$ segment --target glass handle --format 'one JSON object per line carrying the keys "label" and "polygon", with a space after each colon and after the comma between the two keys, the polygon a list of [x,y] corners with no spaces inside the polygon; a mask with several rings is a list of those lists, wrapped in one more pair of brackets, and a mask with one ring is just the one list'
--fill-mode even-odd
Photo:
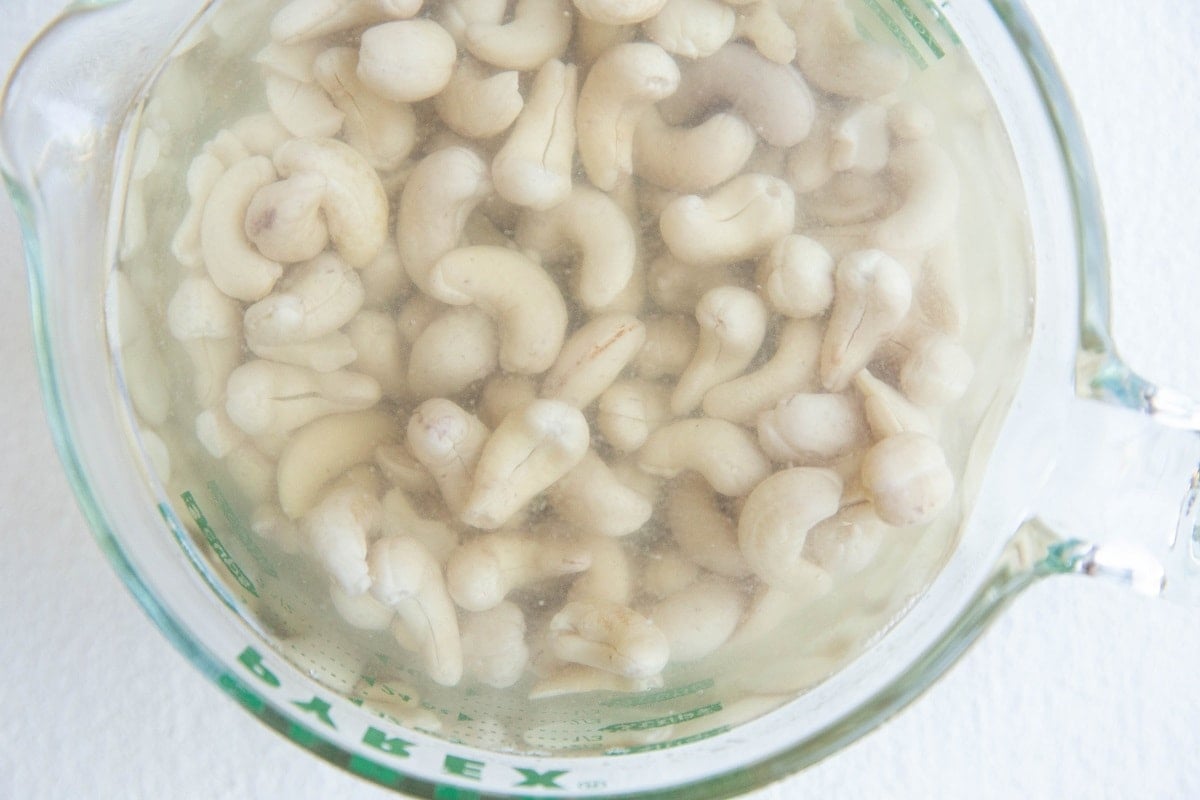
{"label": "glass handle", "polygon": [[1144,593],[1200,606],[1200,404],[1175,392],[1155,386],[1137,376],[1111,350],[1105,353],[1084,352],[1077,363],[1077,398],[1067,407],[1066,418],[1055,423],[1063,425],[1055,466],[1038,499],[1035,524],[1043,527],[1060,539],[1051,552],[1063,570],[1112,580]]}

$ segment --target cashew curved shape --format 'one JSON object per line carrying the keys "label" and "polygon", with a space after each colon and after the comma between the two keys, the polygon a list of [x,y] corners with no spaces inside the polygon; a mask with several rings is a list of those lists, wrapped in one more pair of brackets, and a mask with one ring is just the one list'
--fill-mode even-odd
{"label": "cashew curved shape", "polygon": [[381,97],[400,103],[413,103],[433,97],[445,87],[451,78],[457,55],[456,41],[441,26],[432,20],[418,18],[385,23],[369,28],[361,34],[357,74],[362,83]]}
{"label": "cashew curved shape", "polygon": [[621,452],[632,452],[641,447],[650,433],[669,418],[669,406],[670,390],[665,386],[644,380],[631,379],[614,381],[600,396],[596,414],[595,425],[610,446]]}
{"label": "cashew curved shape", "polygon": [[888,526],[879,519],[868,502],[844,507],[834,516],[819,523],[809,533],[805,547],[805,557],[838,579],[859,572],[866,567],[877,554]]}
{"label": "cashew curved shape", "polygon": [[866,40],[859,34],[853,14],[841,0],[812,0],[801,7],[793,26],[797,39],[797,62],[804,74],[817,88],[829,93],[853,98],[874,99],[894,91],[908,79],[909,71],[905,54],[897,48]]}
{"label": "cashew curved shape", "polygon": [[178,340],[192,362],[192,380],[197,400],[201,406],[207,407],[220,402],[229,374],[242,361],[241,344],[241,305],[222,293],[206,275],[186,278],[180,283],[167,308],[167,325],[173,337]]}
{"label": "cashew curved shape", "polygon": [[549,501],[561,518],[575,525],[578,529],[608,536],[626,536],[639,530],[648,522],[653,512],[653,504],[649,499],[620,481],[593,450],[589,450],[581,462],[549,489]]}
{"label": "cashew curved shape", "polygon": [[736,523],[720,508],[717,496],[702,476],[691,474],[680,476],[669,490],[667,505],[667,525],[680,553],[691,562],[713,573],[731,578],[743,578],[751,573],[738,544]]}
{"label": "cashew curved shape", "polygon": [[710,576],[701,579],[656,603],[647,613],[648,619],[661,631],[668,641],[671,662],[678,663],[696,661],[713,653],[732,635],[740,620],[746,603],[742,593],[727,580]]}
{"label": "cashew curved shape", "polygon": [[449,592],[457,605],[468,611],[479,612],[498,607],[512,591],[540,581],[582,572],[591,565],[591,557],[586,549],[576,544],[530,535],[500,532],[480,536],[460,546],[451,553],[446,565],[446,579]]}
{"label": "cashew curved shape", "polygon": [[696,318],[700,328],[699,341],[691,361],[679,379],[671,396],[671,411],[678,416],[686,415],[700,405],[705,393],[715,386],[741,374],[758,353],[766,334],[767,313],[762,301],[751,291],[731,286],[722,286],[707,292],[696,306]]}
{"label": "cashew curved shape", "polygon": [[875,512],[884,523],[897,526],[925,524],[937,517],[954,495],[954,477],[947,463],[944,451],[937,441],[923,433],[902,432],[876,443],[867,453],[862,463],[861,480]]}
{"label": "cashew curved shape", "polygon": [[736,25],[736,14],[727,4],[712,0],[668,0],[657,15],[643,24],[642,28],[646,36],[668,52],[690,59],[707,57],[718,51],[733,36]]}
{"label": "cashew curved shape", "polygon": [[797,319],[805,319],[821,315],[830,307],[834,298],[834,259],[822,245],[814,240],[798,234],[792,234],[781,238],[763,259],[759,273],[759,282],[771,307],[780,314]]}
{"label": "cashew curved shape", "polygon": [[762,255],[793,230],[795,223],[795,194],[782,179],[761,174],[747,173],[734,178],[705,198],[695,195],[681,196],[668,203],[660,216],[659,225],[662,238],[672,254],[681,261],[699,266],[712,266],[731,263]]}
{"label": "cashew curved shape", "polygon": [[734,37],[745,39],[752,43],[761,55],[773,62],[787,65],[795,59],[797,48],[795,33],[781,15],[774,0],[760,0],[745,4],[738,14]]}
{"label": "cashew curved shape", "polygon": [[665,667],[669,657],[669,644],[665,636],[646,618],[626,606],[592,601],[569,603],[550,620],[549,631],[553,653],[561,659],[629,677],[644,677],[657,674]]}
{"label": "cashew curved shape", "polygon": [[510,687],[522,677],[529,658],[529,649],[525,641],[526,623],[521,609],[512,603],[505,602],[489,610],[469,615],[462,625],[462,643],[465,672],[484,684],[499,689]]}
{"label": "cashew curved shape", "polygon": [[770,465],[752,436],[744,429],[728,421],[708,418],[677,421],[654,431],[638,453],[639,467],[650,474],[671,478],[686,470],[698,471],[718,493],[735,497],[746,495],[771,472]]}
{"label": "cashew curved shape", "polygon": [[475,23],[497,25],[503,22],[508,6],[507,0],[443,0],[435,10],[435,18],[455,40],[460,49],[466,49],[466,29]]}
{"label": "cashew curved shape", "polygon": [[708,190],[734,177],[745,166],[758,142],[758,136],[751,125],[735,114],[722,112],[713,115],[695,127],[672,126],[666,123],[657,109],[652,107],[643,114],[635,130],[633,145],[633,174],[664,188],[679,192],[690,193]]}
{"label": "cashew curved shape", "polygon": [[519,87],[519,73],[512,70],[494,73],[473,59],[466,57],[460,59],[447,85],[433,100],[439,117],[452,131],[470,139],[485,139],[499,134],[508,129],[518,118],[525,106]]}
{"label": "cashew curved shape", "polygon": [[861,405],[847,395],[798,393],[783,400],[775,407],[764,411],[758,416],[757,427],[759,442],[763,450],[774,462],[825,463],[866,444],[868,437]]}
{"label": "cashew curved shape", "polygon": [[928,141],[900,143],[892,152],[886,173],[901,199],[901,205],[874,228],[873,241],[881,248],[892,251],[923,250],[931,248],[948,235],[955,222],[959,205],[960,183],[957,170],[952,160],[938,145]]}
{"label": "cashew curved shape", "polygon": [[368,543],[378,529],[380,512],[378,500],[362,487],[350,484],[332,488],[306,513],[301,522],[301,527],[309,539],[310,548],[337,586],[349,596],[356,597],[365,593],[371,584],[367,563]]}
{"label": "cashew curved shape", "polygon": [[204,263],[200,243],[203,212],[213,189],[227,169],[224,161],[209,152],[205,151],[198,154],[189,165],[186,176],[186,190],[190,202],[172,238],[170,246],[171,252],[182,265],[190,269],[204,269]]}
{"label": "cashew curved shape", "polygon": [[329,241],[329,233],[319,208],[327,185],[324,177],[314,173],[302,173],[285,180],[269,184],[255,193],[248,207],[245,222],[245,235],[266,258],[283,263],[296,263],[314,258],[325,249]]}
{"label": "cashew curved shape", "polygon": [[838,511],[842,490],[841,481],[834,472],[806,467],[796,467],[775,473],[758,485],[746,499],[738,523],[738,541],[746,561],[757,576],[771,586],[789,589],[820,581],[823,570],[803,558],[803,549],[809,530]]}
{"label": "cashew curved shape", "polygon": [[970,384],[974,374],[973,363],[965,348],[958,342],[946,336],[932,335],[920,341],[901,367],[898,384],[906,396],[919,406],[934,407],[944,406],[961,398]]}
{"label": "cashew curved shape", "polygon": [[574,333],[564,344],[554,365],[543,380],[540,396],[563,401],[578,408],[586,407],[615,381],[641,349],[645,340],[645,326],[635,317],[629,314],[613,313],[595,318]]}
{"label": "cashew curved shape", "polygon": [[466,27],[464,36],[466,49],[478,59],[500,68],[525,71],[537,69],[548,60],[561,57],[565,51],[571,36],[571,21],[570,6],[567,0],[517,0],[511,21],[506,23],[473,22]]}
{"label": "cashew curved shape", "polygon": [[[677,92],[659,106],[665,120],[673,124],[683,123],[717,105],[728,107],[751,124],[765,143],[775,147],[792,147],[805,139],[811,130],[816,114],[813,96],[802,74],[789,64],[779,64],[768,60],[746,44],[730,43],[708,57],[685,65]],[[754,92],[745,91],[746,86],[755,86]]]}
{"label": "cashew curved shape", "polygon": [[253,302],[267,295],[282,274],[282,265],[258,253],[245,235],[246,213],[256,192],[276,180],[276,171],[268,158],[255,156],[240,161],[225,171],[212,187],[202,214],[200,230],[200,249],[204,264],[215,285],[225,294],[237,300]]}
{"label": "cashew curved shape", "polygon": [[541,67],[534,79],[528,97],[504,144],[492,161],[492,178],[498,195],[513,203],[538,209],[549,209],[564,201],[571,193],[576,141],[575,123],[577,88],[577,69],[574,65],[566,66],[556,59],[551,59]]}
{"label": "cashew curved shape", "polygon": [[835,296],[827,327],[821,355],[821,377],[823,386],[830,391],[842,391],[871,359],[882,340],[899,326],[907,315],[912,301],[912,282],[906,268],[882,250],[864,250],[850,253],[838,263],[835,274]]}
{"label": "cashew curved shape", "polygon": [[590,445],[590,433],[586,419],[577,409],[559,401],[538,400],[508,415],[486,441],[476,467],[471,492],[459,516],[462,521],[477,528],[493,530],[501,526],[535,496],[555,483],[583,459]]}
{"label": "cashew curved shape", "polygon": [[495,321],[500,333],[499,363],[503,370],[525,374],[537,374],[551,368],[561,349],[567,326],[566,305],[557,286],[542,267],[515,251],[497,247],[475,246],[453,250],[438,261],[427,277],[427,292],[435,298],[452,305],[475,305]]}
{"label": "cashew curved shape", "polygon": [[489,434],[488,430],[478,419],[449,400],[436,398],[423,403],[413,412],[407,427],[407,441],[409,450],[418,461],[427,468],[440,490],[448,508],[455,512],[464,505],[471,489],[472,474]]}
{"label": "cashew curved shape", "polygon": [[414,399],[453,396],[497,370],[499,342],[495,324],[484,312],[472,306],[451,308],[429,324],[413,344],[409,356],[407,374],[408,395]]}
{"label": "cashew curved shape", "polygon": [[245,362],[230,374],[226,391],[225,408],[232,421],[250,436],[273,436],[284,435],[323,415],[368,409],[376,404],[380,397],[380,388],[374,380],[364,375],[341,371],[322,374],[301,367],[260,360]]}
{"label": "cashew curved shape", "polygon": [[315,79],[328,94],[333,102],[344,113],[343,134],[348,143],[365,155],[372,166],[381,170],[390,170],[400,166],[412,151],[417,141],[416,117],[409,105],[388,101],[369,89],[357,75],[358,53],[351,47],[336,47],[325,51],[314,61],[313,70]]}
{"label": "cashew curved shape", "polygon": [[299,519],[313,507],[323,486],[355,465],[370,462],[376,446],[397,439],[397,425],[390,415],[379,411],[363,411],[327,416],[317,419],[292,434],[279,457],[277,472],[277,483],[280,509],[291,519]]}
{"label": "cashew curved shape", "polygon": [[778,344],[770,360],[759,369],[713,387],[705,393],[702,408],[706,415],[726,419],[740,424],[753,425],[763,411],[772,407],[785,398],[799,392],[816,390],[819,385],[818,369],[822,337],[822,326],[815,320],[788,320],[780,330]]}
{"label": "cashew curved shape", "polygon": [[279,10],[272,19],[270,29],[271,36],[277,42],[288,44],[312,39],[363,25],[369,25],[392,19],[401,19],[413,16],[421,9],[422,0],[293,0]]}
{"label": "cashew curved shape", "polygon": [[573,0],[574,5],[580,15],[588,20],[614,26],[633,25],[643,22],[657,15],[665,4],[667,0]]}
{"label": "cashew curved shape", "polygon": [[344,113],[335,106],[322,88],[312,82],[303,82],[278,74],[267,72],[263,77],[263,86],[268,106],[276,119],[292,136],[315,137],[329,137],[337,135],[344,122]]}
{"label": "cashew curved shape", "polygon": [[600,56],[590,70],[581,90],[577,106],[576,129],[580,157],[590,182],[602,191],[611,191],[624,178],[633,174],[632,154],[634,133],[641,116],[651,105],[674,93],[680,82],[680,71],[673,58],[658,45],[642,42],[617,45]]}
{"label": "cashew curved shape", "polygon": [[258,345],[284,345],[312,340],[336,331],[351,320],[360,310],[364,299],[363,287],[357,273],[334,254],[328,253],[290,271],[278,284],[274,292],[250,306],[245,312],[244,329],[247,340],[251,347]]}

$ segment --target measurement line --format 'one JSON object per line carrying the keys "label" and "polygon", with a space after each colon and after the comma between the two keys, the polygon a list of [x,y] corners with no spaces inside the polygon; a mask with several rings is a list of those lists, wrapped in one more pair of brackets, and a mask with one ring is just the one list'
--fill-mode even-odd
{"label": "measurement line", "polygon": [[868,6],[880,21],[887,29],[917,66],[923,70],[929,65],[903,30],[880,4],[875,0],[863,0],[864,4]]}
{"label": "measurement line", "polygon": [[945,53],[924,23],[904,0],[892,0],[892,2],[924,42],[937,59],[944,57]]}
{"label": "measurement line", "polygon": [[934,0],[918,0],[921,4],[934,18],[942,30],[950,39],[953,44],[960,45],[961,41],[955,30],[938,5]]}

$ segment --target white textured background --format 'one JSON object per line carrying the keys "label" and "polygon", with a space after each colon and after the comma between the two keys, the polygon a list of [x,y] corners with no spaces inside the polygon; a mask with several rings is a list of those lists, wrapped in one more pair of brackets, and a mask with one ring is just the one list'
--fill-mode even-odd
{"label": "white textured background", "polygon": [[[0,361],[4,377],[0,399],[0,798],[190,798],[326,800],[331,797],[376,800],[392,796],[330,768],[258,725],[191,670],[135,606],[95,546],[60,473],[41,411],[15,223],[7,203],[0,201]],[[989,798],[1027,797],[1200,798],[1200,612],[1143,599],[1080,579],[1061,579],[1031,590],[932,691],[884,727],[808,772],[754,797]],[[1029,0],[1072,88],[1090,137],[1108,210],[1114,252],[1118,335],[1130,360],[1150,376],[1200,391],[1200,366],[1188,344],[1199,341],[1200,169],[1200,4],[1190,0]],[[0,13],[0,73],[6,72],[19,47],[51,13],[56,3],[7,1]]]}

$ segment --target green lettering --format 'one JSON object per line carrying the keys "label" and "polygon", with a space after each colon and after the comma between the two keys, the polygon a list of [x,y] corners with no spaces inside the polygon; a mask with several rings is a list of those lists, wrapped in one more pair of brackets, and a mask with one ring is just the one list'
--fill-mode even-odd
{"label": "green lettering", "polygon": [[523,776],[523,781],[515,786],[519,787],[537,787],[561,789],[564,788],[556,783],[557,779],[568,773],[564,770],[551,770],[544,773],[540,773],[534,770],[522,768],[513,768]]}
{"label": "green lettering", "polygon": [[357,755],[351,755],[349,762],[349,767],[354,773],[387,786],[397,786],[402,780],[402,774]]}
{"label": "green lettering", "polygon": [[414,746],[415,743],[398,738],[388,737],[385,732],[370,726],[363,737],[363,743],[378,750],[407,759],[411,754],[407,748]]}
{"label": "green lettering", "polygon": [[252,647],[248,647],[239,655],[238,660],[265,683],[273,688],[277,688],[281,685],[279,679],[268,669],[263,664],[261,654]]}
{"label": "green lettering", "polygon": [[487,765],[483,762],[467,759],[451,755],[446,755],[444,762],[444,768],[445,772],[475,780],[482,780],[482,768]]}
{"label": "green lettering", "polygon": [[322,722],[332,728],[337,729],[329,713],[332,709],[331,704],[315,696],[311,700],[305,703],[298,701],[292,701],[294,705],[303,711],[311,713],[318,717]]}

